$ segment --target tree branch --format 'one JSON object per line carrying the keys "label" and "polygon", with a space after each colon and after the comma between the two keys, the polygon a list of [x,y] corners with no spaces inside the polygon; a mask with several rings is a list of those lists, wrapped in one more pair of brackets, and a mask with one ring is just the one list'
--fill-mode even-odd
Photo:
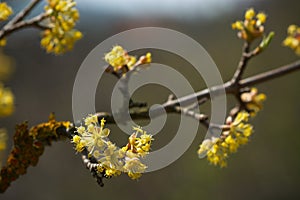
{"label": "tree branch", "polygon": [[15,31],[16,31],[22,28],[29,27],[33,27],[42,28],[42,26],[38,24],[40,22],[49,16],[45,13],[42,13],[32,18],[27,20],[23,20],[32,10],[41,0],[32,0],[30,3],[5,25],[0,31],[0,39],[1,39]]}
{"label": "tree branch", "polygon": [[32,127],[29,129],[27,121],[17,126],[13,138],[14,144],[10,153],[8,156],[5,166],[2,167],[0,171],[0,193],[3,193],[10,185],[14,181],[20,176],[26,173],[28,167],[37,165],[39,158],[43,153],[46,146],[50,146],[53,141],[57,141],[64,140],[71,137],[75,130],[70,122],[66,121],[62,121],[60,122],[56,121],[53,114],[50,114],[48,122],[42,123]]}
{"label": "tree branch", "polygon": [[15,16],[12,21],[13,21],[12,24],[14,24],[21,21],[22,20],[30,13],[33,9],[41,0],[32,0],[26,7]]}
{"label": "tree branch", "polygon": [[250,45],[250,43],[246,41],[245,42],[243,46],[242,55],[237,68],[233,76],[231,81],[235,84],[239,84],[238,83],[242,76],[247,65],[248,61],[251,57],[249,53]]}
{"label": "tree branch", "polygon": [[[0,192],[4,192],[12,181],[16,180],[19,176],[25,173],[27,168],[31,165],[35,166],[46,145],[50,145],[52,141],[61,140],[68,137],[70,140],[75,133],[76,129],[72,126],[66,125],[70,122],[56,122],[54,118],[50,117],[48,123],[43,123],[33,127],[29,131],[27,124],[25,123],[18,126],[14,138],[16,145],[9,157],[7,165],[2,168],[0,174]],[[300,69],[300,60],[295,62],[245,79],[239,81],[239,86],[238,91],[249,86],[277,78]],[[176,113],[181,112],[186,115],[195,118],[208,127],[208,124],[214,128],[228,129],[228,126],[224,125],[211,125],[206,121],[207,117],[201,114],[197,114],[187,108],[187,109],[180,107],[179,103],[192,101],[195,96],[189,95],[182,97],[175,100],[171,98],[162,106],[170,113],[172,112]],[[216,95],[223,88],[229,94],[235,94],[235,90],[232,89],[232,82],[228,81],[222,85],[217,86],[197,92],[196,96],[198,99],[197,104],[203,102],[210,97],[209,91],[213,91]],[[90,171],[92,175],[100,186],[103,186],[103,181],[104,175],[96,172],[97,162],[87,156],[88,151],[83,151],[82,156],[83,162]],[[133,119],[150,119],[148,113],[150,109],[142,108],[137,111],[132,111],[130,114]],[[101,113],[97,113],[99,119],[105,117],[108,123],[115,123],[114,119],[111,114],[103,112]],[[26,161],[26,165],[21,164],[25,159]],[[28,151],[28,145],[29,145],[32,150]],[[155,116],[161,115],[158,111]],[[15,157],[20,155],[24,157]],[[24,153],[19,151],[27,151]]]}
{"label": "tree branch", "polygon": [[94,160],[88,157],[87,154],[88,156],[88,151],[86,149],[81,153],[82,155],[82,160],[87,169],[91,172],[91,175],[95,178],[97,183],[98,183],[99,186],[103,187],[104,185],[103,181],[104,175],[100,173],[101,174],[97,173],[97,168],[99,165],[97,162],[97,160]]}
{"label": "tree branch", "polygon": [[300,69],[300,60],[294,62],[269,71],[255,75],[251,77],[246,78],[240,81],[240,86],[243,88],[249,86],[250,86],[264,82],[270,80],[277,78],[295,71]]}
{"label": "tree branch", "polygon": [[[206,98],[210,98],[210,92],[216,95],[221,95],[221,92],[224,88],[227,94],[235,94],[241,90],[247,87],[274,79],[295,71],[300,70],[300,60],[287,65],[282,66],[278,68],[262,73],[240,80],[237,89],[233,82],[229,81],[221,85],[216,86],[202,90],[193,94],[188,95],[174,100],[169,99],[166,103],[162,104],[162,108],[164,108],[167,113],[175,113],[179,111],[175,108],[181,104],[179,103],[186,104],[194,104],[193,100],[195,97],[199,100]],[[133,120],[142,119],[150,119],[149,114],[149,108],[142,108],[136,111],[130,111],[130,115]],[[113,117],[110,113],[104,112],[97,113],[98,119],[105,118],[107,123],[116,123]],[[151,110],[154,117],[161,115],[160,108]],[[125,121],[129,119],[125,119]]]}

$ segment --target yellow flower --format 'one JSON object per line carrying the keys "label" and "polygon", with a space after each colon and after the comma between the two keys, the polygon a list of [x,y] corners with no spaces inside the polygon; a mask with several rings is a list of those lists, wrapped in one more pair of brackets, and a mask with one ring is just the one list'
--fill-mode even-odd
{"label": "yellow flower", "polygon": [[74,137],[73,135],[72,142],[76,144],[80,143],[81,137],[77,135],[75,135]]}
{"label": "yellow flower", "polygon": [[2,128],[0,128],[0,152],[6,149],[6,146],[7,134],[6,130]]}
{"label": "yellow flower", "polygon": [[82,152],[84,149],[86,145],[85,141],[80,141],[80,142],[76,144],[75,150],[78,152]]}
{"label": "yellow flower", "polygon": [[41,46],[45,48],[48,53],[61,54],[73,49],[74,43],[78,40],[82,38],[82,34],[79,30],[74,29],[75,25],[79,18],[79,11],[75,8],[76,4],[73,0],[48,0],[48,5],[45,6],[45,11],[49,16],[49,22],[48,26],[51,27],[43,32],[43,37],[41,41]]}
{"label": "yellow flower", "polygon": [[138,158],[134,157],[135,158],[127,158],[125,159],[125,163],[124,168],[130,178],[134,179],[138,179],[141,175],[143,173],[144,173],[147,167],[147,166],[142,163],[141,162]]}
{"label": "yellow flower", "polygon": [[0,85],[0,117],[3,117],[11,115],[14,111],[14,96],[10,89],[8,88],[4,88],[3,84],[1,82]]}
{"label": "yellow flower", "polygon": [[241,94],[241,99],[245,104],[247,109],[252,117],[256,115],[263,107],[263,103],[266,99],[266,95],[262,93],[258,94],[258,90],[255,88],[251,88],[250,92],[246,92]]}
{"label": "yellow flower", "polygon": [[[137,60],[138,59],[134,56],[129,55],[127,51],[122,47],[118,45],[116,46],[114,46],[111,51],[105,54],[104,58],[107,63],[112,67],[114,72],[118,72],[121,71],[123,75],[129,70],[131,70],[138,66],[143,64],[147,64],[151,63],[152,59],[151,57],[151,53],[148,52],[146,55],[140,56],[141,57]],[[111,70],[107,70],[110,71],[111,73]]]}
{"label": "yellow flower", "polygon": [[246,121],[247,122],[249,118],[249,114],[246,112],[242,112],[238,113],[238,114],[232,123],[232,126],[237,126],[243,122],[244,121]]}
{"label": "yellow flower", "polygon": [[293,33],[297,32],[298,26],[294,25],[290,25],[288,28],[287,33],[290,34],[295,34]]}
{"label": "yellow flower", "polygon": [[148,134],[146,134],[148,133],[140,128],[142,127],[133,127],[134,132],[135,131],[129,138],[129,142],[127,146],[128,147],[127,150],[137,154],[143,157],[144,156],[148,154],[150,150],[151,144],[153,140],[152,136]]}
{"label": "yellow flower", "polygon": [[85,131],[85,127],[81,126],[77,128],[77,132],[82,135]]}
{"label": "yellow flower", "polygon": [[243,23],[241,21],[237,21],[233,23],[232,24],[232,29],[243,30],[244,28]]}
{"label": "yellow flower", "polygon": [[248,143],[250,137],[252,132],[252,126],[247,123],[249,116],[247,112],[242,111],[237,115],[235,119],[230,125],[230,130],[223,132],[220,138],[213,138],[204,140],[200,146],[198,154],[201,159],[205,153],[209,162],[214,165],[218,165],[221,167],[226,167],[227,163],[228,155],[237,151],[240,146]]}
{"label": "yellow flower", "polygon": [[151,53],[148,52],[146,55],[146,63],[151,63],[152,61],[152,57]]}
{"label": "yellow flower", "polygon": [[215,152],[216,152],[216,149],[212,150],[212,147],[217,141],[218,140],[220,139],[214,137],[211,139],[205,139],[201,144],[199,147],[199,149],[197,153],[198,153],[199,158],[201,158],[205,156],[209,150],[211,150]]}
{"label": "yellow flower", "polygon": [[151,143],[153,139],[151,135],[150,135],[140,127],[135,127],[134,132],[129,138],[129,142],[124,148],[119,148],[113,143],[109,139],[110,129],[104,128],[106,120],[102,119],[99,125],[98,121],[98,117],[95,115],[90,115],[84,119],[86,127],[82,126],[76,127],[78,135],[73,136],[72,141],[75,145],[75,150],[79,152],[83,151],[85,147],[89,153],[89,157],[95,158],[99,164],[97,168],[98,172],[104,174],[106,177],[117,176],[121,174],[121,172],[127,173],[132,179],[138,179],[145,170],[147,166],[141,162],[140,157],[145,156],[150,150]]}
{"label": "yellow flower", "polygon": [[[98,123],[98,119],[96,115],[91,115],[87,117],[86,117],[84,121],[85,121],[85,125],[87,126],[92,125],[94,125]],[[101,127],[105,126],[104,125],[105,120],[103,118],[101,121]],[[82,128],[84,128],[83,126]]]}
{"label": "yellow flower", "polygon": [[14,69],[14,59],[12,57],[5,55],[5,54],[0,48],[0,81],[5,81],[9,79],[11,74],[13,73]]}
{"label": "yellow flower", "polygon": [[[85,120],[85,124],[89,126],[86,130],[83,126],[78,127],[77,130],[81,138],[80,139],[81,142],[84,142],[85,145],[90,154],[94,156],[93,154],[94,150],[103,151],[104,148],[108,146],[109,142],[107,138],[110,132],[110,130],[105,128],[104,130],[104,122],[99,128],[98,120],[96,115],[92,116],[88,116]],[[74,140],[75,135],[72,139]]]}
{"label": "yellow flower", "polygon": [[264,23],[266,22],[266,18],[267,18],[265,14],[260,12],[261,13],[258,13],[256,17],[257,17],[258,21],[263,24]]}
{"label": "yellow flower", "polygon": [[140,173],[136,173],[128,172],[128,176],[132,179],[135,180],[141,177],[142,174]]}
{"label": "yellow flower", "polygon": [[121,172],[120,171],[113,168],[106,168],[105,171],[105,175],[106,177],[117,176],[121,174]]}
{"label": "yellow flower", "polygon": [[148,64],[152,62],[152,57],[151,53],[148,52],[146,55],[142,56],[141,56],[139,60],[141,64]]}
{"label": "yellow flower", "polygon": [[6,2],[2,2],[1,4],[0,2],[0,20],[3,21],[7,20],[10,15],[13,14],[13,11],[11,7],[7,5],[7,3]]}
{"label": "yellow flower", "polygon": [[292,49],[298,55],[300,55],[300,27],[299,27],[295,25],[290,25],[287,31],[288,35],[284,41],[283,40],[283,45],[288,47]]}
{"label": "yellow flower", "polygon": [[6,46],[7,42],[6,38],[2,38],[0,41],[0,47],[2,47]]}
{"label": "yellow flower", "polygon": [[136,63],[136,58],[133,56],[128,55],[127,51],[123,49],[123,47],[116,45],[118,46],[114,46],[112,50],[108,53],[106,54],[104,58],[106,62],[110,64],[114,69],[114,71],[117,71],[123,68],[125,65],[130,68]]}
{"label": "yellow flower", "polygon": [[245,13],[245,19],[247,20],[251,20],[256,14],[253,8],[248,9]]}
{"label": "yellow flower", "polygon": [[245,12],[245,17],[244,21],[237,21],[232,24],[232,29],[235,29],[239,31],[238,33],[238,37],[250,42],[257,38],[262,36],[264,32],[264,27],[263,25],[266,21],[267,15],[261,12],[257,14],[256,13],[252,7]]}

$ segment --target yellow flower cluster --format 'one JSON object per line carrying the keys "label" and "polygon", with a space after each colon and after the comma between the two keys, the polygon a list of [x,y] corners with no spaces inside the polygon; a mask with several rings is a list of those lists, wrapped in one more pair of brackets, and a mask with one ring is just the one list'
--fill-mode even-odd
{"label": "yellow flower cluster", "polygon": [[6,38],[4,38],[0,40],[0,47],[2,47],[6,46],[7,42]]}
{"label": "yellow flower cluster", "polygon": [[145,56],[141,56],[137,62],[137,60],[135,56],[132,56],[127,53],[127,51],[120,46],[114,46],[111,51],[106,54],[104,58],[106,62],[112,66],[114,71],[117,72],[117,71],[122,70],[126,67],[130,70],[131,69],[137,64],[146,64],[151,63],[152,59],[151,58],[151,53],[147,53]]}
{"label": "yellow flower cluster", "polygon": [[131,68],[136,62],[136,57],[128,55],[127,51],[122,48],[124,47],[118,46],[114,46],[112,50],[108,53],[106,54],[104,58],[106,62],[110,64],[114,69],[114,71],[116,71],[120,70],[123,66],[127,65],[128,68]]}
{"label": "yellow flower cluster", "polygon": [[[4,21],[8,19],[9,16],[13,14],[13,11],[11,7],[6,4],[8,3],[4,2],[0,2],[0,21]],[[6,44],[6,38],[2,38],[1,40],[0,38],[0,47],[3,46],[7,45]]]}
{"label": "yellow flower cluster", "polygon": [[235,153],[241,145],[245,145],[248,141],[252,133],[252,126],[246,122],[248,122],[249,114],[243,111],[237,114],[237,116],[234,121],[230,125],[230,129],[227,131],[223,131],[223,132],[220,138],[213,138],[204,140],[200,147],[198,151],[199,156],[206,154],[209,162],[215,165],[219,165],[221,167],[227,167],[227,160],[230,153]]}
{"label": "yellow flower cluster", "polygon": [[0,82],[0,117],[3,117],[8,116],[12,114],[14,110],[14,96],[10,89],[9,88],[5,88]]}
{"label": "yellow flower cluster", "polygon": [[151,145],[152,137],[139,127],[134,129],[135,132],[129,137],[129,141],[127,145],[123,148],[119,148],[109,140],[110,129],[104,128],[105,123],[105,119],[102,119],[99,126],[97,115],[92,115],[85,118],[85,126],[76,127],[78,135],[73,136],[72,142],[76,145],[75,149],[79,152],[83,151],[86,148],[89,153],[89,156],[93,156],[97,160],[99,164],[97,169],[99,173],[103,173],[106,177],[117,176],[121,174],[121,172],[127,173],[130,178],[134,179],[138,179],[141,175],[146,170],[147,166],[141,162],[140,158],[148,154]]}
{"label": "yellow flower cluster", "polygon": [[[133,127],[134,132],[135,131],[129,138],[129,142],[126,146],[122,148],[125,151],[129,151],[133,153],[136,153],[142,156],[143,157],[148,154],[149,150],[150,152],[151,143],[153,139],[151,135],[147,134],[146,131],[142,130],[141,127]],[[140,137],[137,136],[141,135],[140,136]]]}
{"label": "yellow flower cluster", "polygon": [[48,0],[48,5],[45,6],[45,11],[49,16],[49,22],[48,26],[52,28],[46,29],[43,33],[43,37],[41,40],[41,46],[45,48],[48,53],[61,54],[73,49],[74,43],[78,40],[82,38],[82,34],[79,30],[74,29],[75,25],[79,18],[79,11],[75,8],[76,4],[73,0]]}
{"label": "yellow flower cluster", "polygon": [[238,35],[238,37],[247,41],[250,42],[259,37],[263,35],[264,31],[264,27],[263,25],[266,21],[267,15],[261,12],[260,11],[257,15],[253,8],[249,8],[245,13],[245,17],[244,21],[237,21],[232,24],[232,28],[238,30],[239,30]]}
{"label": "yellow flower cluster", "polygon": [[2,2],[1,4],[0,2],[0,21],[4,21],[7,20],[10,15],[13,14],[13,11],[11,7],[7,5],[7,3],[6,2]]}
{"label": "yellow flower cluster", "polygon": [[241,99],[245,104],[248,111],[252,117],[256,115],[263,107],[263,103],[266,99],[266,95],[262,93],[258,94],[258,90],[255,88],[250,88],[252,89],[248,92],[242,93],[241,95]]}
{"label": "yellow flower cluster", "polygon": [[283,45],[289,47],[294,50],[297,55],[300,55],[300,27],[299,27],[295,25],[290,25],[288,28],[287,32],[288,34],[287,38],[283,41]]}
{"label": "yellow flower cluster", "polygon": [[6,130],[2,128],[0,128],[0,152],[6,149],[6,145],[7,135]]}
{"label": "yellow flower cluster", "polygon": [[14,70],[14,59],[11,57],[7,55],[0,49],[0,81],[5,81],[9,80],[10,77]]}

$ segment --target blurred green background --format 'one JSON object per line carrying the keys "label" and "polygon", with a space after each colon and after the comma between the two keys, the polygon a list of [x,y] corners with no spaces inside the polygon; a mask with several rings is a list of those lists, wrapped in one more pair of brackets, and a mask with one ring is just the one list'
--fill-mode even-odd
{"label": "blurred green background", "polygon": [[[264,109],[253,121],[255,132],[250,143],[231,156],[227,168],[223,169],[209,165],[205,159],[199,160],[196,153],[205,131],[201,126],[195,141],[184,155],[171,165],[158,171],[145,174],[139,181],[132,181],[125,175],[105,181],[104,189],[99,187],[82,164],[80,156],[76,155],[70,142],[58,142],[47,148],[36,167],[30,167],[27,174],[19,178],[0,198],[4,200],[29,199],[59,200],[72,199],[180,199],[300,199],[300,136],[298,128],[300,116],[300,97],[299,93],[300,71],[256,86],[268,96]],[[231,30],[231,23],[238,19],[242,19],[244,11],[251,6],[268,14],[266,31],[275,31],[275,38],[267,50],[249,63],[245,76],[256,74],[291,62],[297,59],[293,52],[287,48],[282,47],[282,41],[285,37],[288,25],[294,23],[300,25],[300,1],[292,0],[214,0],[215,4],[208,1],[166,1],[152,1],[152,11],[147,12],[149,4],[143,5],[142,1],[127,1],[129,10],[122,10],[123,4],[105,5],[102,1],[88,1],[80,0],[78,6],[81,16],[78,28],[84,33],[84,38],[77,43],[73,51],[62,56],[47,55],[39,46],[39,30],[28,29],[11,35],[4,50],[6,54],[15,58],[16,70],[7,85],[12,88],[16,98],[16,112],[10,117],[1,120],[1,127],[5,127],[10,131],[9,140],[10,145],[15,124],[27,120],[31,126],[46,121],[50,112],[55,112],[58,120],[72,120],[72,89],[77,71],[82,61],[94,47],[107,38],[122,31],[142,26],[157,26],[173,29],[188,35],[199,42],[209,53],[219,68],[224,80],[228,80],[233,73],[240,57],[242,42],[236,36],[236,32]],[[103,111],[109,111],[110,100],[109,95],[116,80],[107,74],[99,84],[96,101],[97,109]],[[182,68],[175,58],[168,60],[168,55],[156,53],[152,54],[154,61],[167,63],[182,72],[188,78],[195,89],[199,90],[206,87],[188,67]],[[136,92],[136,98],[154,103],[162,103],[168,95],[169,91],[163,88],[155,86],[160,92],[153,93],[153,87],[147,86]],[[156,136],[157,147],[167,143],[174,135],[179,120],[172,115],[163,131]],[[112,130],[112,140],[119,144],[125,144],[127,136],[123,134],[114,126],[109,126]],[[18,8],[28,1],[12,1]],[[234,105],[230,97],[228,105]]]}

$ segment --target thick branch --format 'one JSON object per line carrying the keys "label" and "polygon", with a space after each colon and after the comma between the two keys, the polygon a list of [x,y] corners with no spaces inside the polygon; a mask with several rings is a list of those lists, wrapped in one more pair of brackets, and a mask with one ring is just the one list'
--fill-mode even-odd
{"label": "thick branch", "polygon": [[[297,61],[287,65],[282,66],[278,68],[262,73],[253,76],[239,81],[239,86],[238,91],[243,88],[267,81],[282,76],[300,69],[300,60]],[[221,95],[220,91],[225,90],[227,94],[231,94],[236,92],[231,82],[227,82],[222,85],[215,86],[209,89],[205,89],[193,94],[182,97],[176,100],[170,101],[162,106],[165,108],[166,110],[166,108],[179,105],[179,103],[185,103],[190,102],[196,95],[197,99],[208,98],[210,97],[210,92],[213,92],[215,96],[216,95]]]}
{"label": "thick branch", "polygon": [[[195,97],[199,100],[205,98],[210,98],[210,92],[214,93],[214,95],[222,95],[221,91],[225,89],[227,94],[234,94],[244,88],[270,80],[277,78],[300,69],[300,60],[280,67],[245,79],[240,79],[237,90],[231,81],[227,82],[222,85],[215,86],[211,88],[202,90],[194,94],[192,94],[173,100],[168,100],[166,103],[162,104],[162,108],[164,108],[167,113],[172,113],[176,112],[176,106],[179,106],[180,103],[185,104],[192,104]],[[130,115],[133,120],[140,119],[150,119],[148,112],[149,112],[149,109],[142,108],[141,110],[135,111],[130,112]],[[116,123],[112,115],[108,113],[102,113],[97,113],[99,119],[106,117],[107,123]],[[153,109],[152,117],[158,116],[162,113],[160,109]]]}
{"label": "thick branch", "polygon": [[250,86],[264,82],[270,80],[277,78],[300,69],[300,60],[297,61],[290,64],[286,65],[280,67],[263,73],[258,74],[248,78],[246,78],[240,81],[240,85],[242,88],[245,87]]}
{"label": "thick branch", "polygon": [[0,171],[0,193],[3,193],[10,186],[11,182],[15,181],[18,177],[26,173],[28,167],[37,165],[39,158],[43,153],[46,146],[51,145],[52,141],[57,141],[64,140],[71,137],[74,132],[74,128],[72,128],[70,122],[60,122],[56,121],[53,114],[51,114],[48,122],[42,123],[32,127],[29,130],[27,121],[26,122],[16,126],[16,130],[13,139],[14,144],[5,164]]}

